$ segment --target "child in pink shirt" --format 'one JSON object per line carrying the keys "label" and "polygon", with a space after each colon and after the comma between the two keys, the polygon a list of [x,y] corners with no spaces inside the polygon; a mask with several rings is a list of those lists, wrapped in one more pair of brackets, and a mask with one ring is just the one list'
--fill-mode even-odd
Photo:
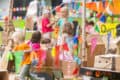
{"label": "child in pink shirt", "polygon": [[53,31],[52,26],[54,23],[51,23],[50,20],[50,11],[48,10],[44,10],[43,14],[42,23],[42,28],[43,38],[51,38],[51,32]]}

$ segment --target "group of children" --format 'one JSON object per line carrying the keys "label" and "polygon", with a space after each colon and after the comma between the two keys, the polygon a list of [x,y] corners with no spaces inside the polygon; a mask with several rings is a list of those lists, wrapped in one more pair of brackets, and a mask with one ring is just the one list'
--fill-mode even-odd
{"label": "group of children", "polygon": [[[74,33],[76,32],[74,28],[74,26],[71,19],[69,17],[68,7],[64,7],[60,10],[59,14],[60,14],[58,19],[52,22],[51,21],[50,16],[51,14],[49,10],[48,9],[44,10],[43,15],[41,21],[42,31],[35,31],[32,35],[31,39],[27,42],[23,41],[25,40],[25,36],[24,34],[22,35],[23,32],[17,32],[13,33],[12,37],[11,37],[16,44],[14,44],[14,48],[12,48],[12,52],[15,54],[18,54],[15,52],[20,51],[24,52],[23,53],[22,59],[21,66],[19,74],[19,79],[21,80],[25,80],[25,77],[28,76],[32,79],[30,80],[35,80],[30,73],[30,67],[36,65],[34,66],[40,67],[42,66],[42,62],[39,56],[45,53],[40,53],[41,47],[40,43],[42,38],[46,40],[48,39],[51,43],[52,45],[53,43],[52,47],[59,46],[59,52],[58,50],[59,55],[57,56],[55,56],[59,58],[59,60],[74,61],[74,50],[76,45],[78,45],[78,42],[75,42],[74,37],[76,37]],[[57,33],[54,33],[54,24],[57,24],[58,28],[58,33],[57,31],[58,36],[53,40],[53,36]],[[46,46],[49,47],[49,46],[50,45]],[[77,46],[76,49],[78,48]],[[78,64],[80,64],[79,62]]]}

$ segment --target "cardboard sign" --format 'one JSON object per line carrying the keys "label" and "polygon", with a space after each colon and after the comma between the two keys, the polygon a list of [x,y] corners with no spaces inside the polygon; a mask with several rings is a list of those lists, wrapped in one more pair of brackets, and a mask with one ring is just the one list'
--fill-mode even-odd
{"label": "cardboard sign", "polygon": [[117,23],[108,23],[106,24],[100,24],[100,35],[107,35],[108,32],[111,32],[112,36],[112,37],[116,37],[116,31]]}

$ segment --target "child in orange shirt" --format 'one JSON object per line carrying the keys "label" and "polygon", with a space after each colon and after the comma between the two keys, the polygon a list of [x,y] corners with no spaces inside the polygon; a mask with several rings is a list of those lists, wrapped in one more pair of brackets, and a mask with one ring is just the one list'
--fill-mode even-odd
{"label": "child in orange shirt", "polygon": [[34,80],[32,76],[29,74],[29,70],[33,59],[37,59],[36,53],[34,51],[38,50],[40,47],[41,33],[38,31],[37,31],[33,33],[32,36],[31,40],[27,43],[23,43],[19,45],[14,48],[14,51],[20,51],[20,50],[24,51],[24,54],[23,59],[21,64],[21,68],[19,80],[25,80],[26,75],[27,76],[30,76],[31,80]]}

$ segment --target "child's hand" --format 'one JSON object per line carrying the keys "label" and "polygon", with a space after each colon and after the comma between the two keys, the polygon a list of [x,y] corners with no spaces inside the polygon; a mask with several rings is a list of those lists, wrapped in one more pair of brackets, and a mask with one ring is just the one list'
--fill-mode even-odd
{"label": "child's hand", "polygon": [[36,66],[38,63],[38,59],[33,59],[31,64],[32,66]]}

